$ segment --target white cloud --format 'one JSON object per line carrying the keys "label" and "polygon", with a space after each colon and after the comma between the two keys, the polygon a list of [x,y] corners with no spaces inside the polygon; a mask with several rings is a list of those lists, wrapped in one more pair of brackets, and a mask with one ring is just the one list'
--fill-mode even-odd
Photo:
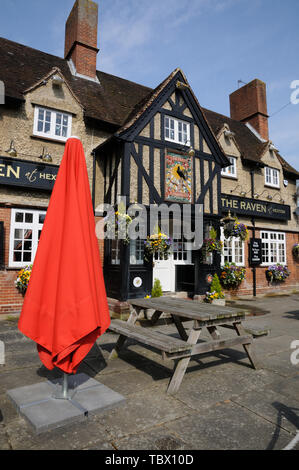
{"label": "white cloud", "polygon": [[151,43],[159,41],[162,47],[171,43],[171,37],[178,33],[177,41],[182,33],[182,28],[208,10],[221,11],[242,0],[151,0],[129,0],[125,2],[121,0],[108,1],[102,2],[100,8],[100,44],[101,52],[99,65],[100,69],[112,73],[118,73],[119,70],[123,70],[123,64],[130,62],[133,54],[138,52],[142,55],[145,47],[151,48]]}

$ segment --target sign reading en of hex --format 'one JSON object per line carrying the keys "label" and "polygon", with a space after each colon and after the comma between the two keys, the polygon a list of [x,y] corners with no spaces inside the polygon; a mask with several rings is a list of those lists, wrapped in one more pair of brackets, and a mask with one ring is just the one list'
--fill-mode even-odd
{"label": "sign reading en of hex", "polygon": [[59,167],[56,165],[47,165],[47,164],[15,159],[0,157],[0,184],[22,187],[35,189],[52,190],[55,182]]}

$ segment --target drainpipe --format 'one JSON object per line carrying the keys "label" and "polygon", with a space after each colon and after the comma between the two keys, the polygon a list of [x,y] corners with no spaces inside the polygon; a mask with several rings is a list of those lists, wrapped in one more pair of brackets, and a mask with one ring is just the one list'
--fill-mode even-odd
{"label": "drainpipe", "polygon": [[[254,266],[252,267],[253,279],[253,296],[256,297],[256,267]],[[254,189],[254,169],[252,169],[250,170],[251,180],[251,196],[253,200],[255,192]],[[255,219],[253,216],[251,219],[253,229],[252,230],[252,237],[255,238]]]}

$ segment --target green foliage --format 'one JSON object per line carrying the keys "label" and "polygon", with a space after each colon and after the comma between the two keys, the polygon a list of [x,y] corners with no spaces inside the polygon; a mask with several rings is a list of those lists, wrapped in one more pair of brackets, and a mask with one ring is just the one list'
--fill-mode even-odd
{"label": "green foliage", "polygon": [[214,274],[212,282],[210,288],[210,292],[215,292],[220,295],[221,294],[223,295],[222,289],[219,278],[217,274]]}
{"label": "green foliage", "polygon": [[214,239],[214,241],[217,237],[217,232],[215,228],[213,227],[212,227],[209,233],[209,237],[210,239]]}
{"label": "green foliage", "polygon": [[155,278],[154,280],[154,284],[152,289],[151,296],[152,298],[157,297],[159,297],[163,295],[163,293],[161,283],[159,279]]}

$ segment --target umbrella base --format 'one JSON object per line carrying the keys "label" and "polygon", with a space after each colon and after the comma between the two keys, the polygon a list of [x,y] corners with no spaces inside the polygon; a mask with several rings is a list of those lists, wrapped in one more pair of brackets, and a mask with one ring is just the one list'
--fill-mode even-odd
{"label": "umbrella base", "polygon": [[7,394],[19,412],[29,423],[37,434],[61,427],[69,425],[75,422],[84,421],[91,415],[103,412],[120,405],[126,400],[123,396],[83,373],[82,374],[74,375],[68,377],[68,393],[72,394],[72,398],[57,399],[52,395],[63,393],[57,389],[57,385],[61,387],[61,379],[43,382],[32,385],[9,390]]}

